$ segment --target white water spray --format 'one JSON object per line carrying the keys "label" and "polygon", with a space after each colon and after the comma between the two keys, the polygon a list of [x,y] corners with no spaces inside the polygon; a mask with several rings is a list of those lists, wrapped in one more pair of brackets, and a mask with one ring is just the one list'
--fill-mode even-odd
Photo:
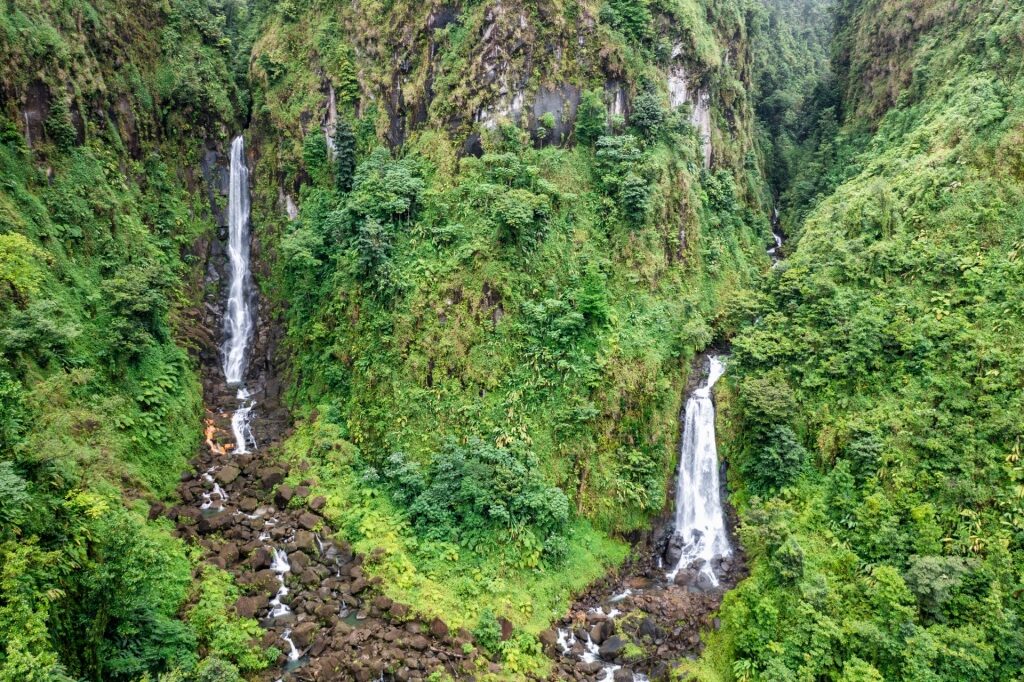
{"label": "white water spray", "polygon": [[715,435],[715,413],[710,391],[726,368],[718,357],[710,356],[709,376],[704,384],[693,391],[685,406],[684,425],[676,500],[675,534],[684,540],[680,560],[667,575],[672,582],[679,570],[701,561],[701,572],[717,587],[718,581],[711,564],[713,558],[730,556],[732,550],[728,537],[720,496],[719,468]]}
{"label": "white water spray", "polygon": [[277,618],[290,614],[291,610],[289,606],[283,602],[283,598],[288,595],[289,591],[285,583],[285,575],[291,571],[287,555],[284,550],[275,548],[273,551],[273,559],[270,569],[276,574],[280,584],[279,589],[275,596],[270,602],[271,609],[270,614],[271,618]]}

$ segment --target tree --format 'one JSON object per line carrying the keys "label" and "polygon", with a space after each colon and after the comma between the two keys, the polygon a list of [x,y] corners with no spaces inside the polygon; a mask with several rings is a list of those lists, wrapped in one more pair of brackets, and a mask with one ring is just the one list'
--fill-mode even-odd
{"label": "tree", "polygon": [[577,143],[589,146],[593,146],[599,138],[606,133],[607,121],[607,111],[599,90],[587,90],[582,95],[577,112],[574,130]]}
{"label": "tree", "polygon": [[335,181],[337,190],[344,193],[349,192],[352,188],[356,167],[356,138],[351,126],[346,120],[342,119],[337,121],[335,133],[333,141],[335,158]]}
{"label": "tree", "polygon": [[630,123],[640,134],[645,140],[652,140],[659,134],[666,117],[666,113],[657,94],[652,91],[645,91],[636,97],[633,103],[633,109],[630,119]]}

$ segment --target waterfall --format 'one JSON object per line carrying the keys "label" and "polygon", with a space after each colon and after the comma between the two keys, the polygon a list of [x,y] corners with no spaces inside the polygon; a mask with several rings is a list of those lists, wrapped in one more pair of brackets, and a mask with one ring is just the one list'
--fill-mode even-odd
{"label": "waterfall", "polygon": [[715,436],[715,413],[710,391],[726,368],[717,356],[709,356],[710,368],[706,381],[692,393],[685,406],[683,435],[681,447],[674,533],[682,542],[682,553],[674,568],[668,574],[669,581],[674,580],[679,570],[687,568],[696,562],[700,562],[700,573],[717,587],[718,581],[711,564],[713,558],[730,556],[731,552],[720,496],[719,468]]}
{"label": "waterfall", "polygon": [[253,289],[250,268],[250,205],[248,171],[245,160],[244,138],[240,134],[232,142],[230,156],[230,173],[228,209],[229,229],[228,253],[230,268],[229,288],[224,323],[223,369],[227,385],[238,387],[237,398],[240,404],[232,417],[232,428],[236,442],[235,453],[249,453],[249,443],[255,443],[249,421],[251,412],[255,404],[243,384],[248,346],[254,330],[253,307],[251,302]]}

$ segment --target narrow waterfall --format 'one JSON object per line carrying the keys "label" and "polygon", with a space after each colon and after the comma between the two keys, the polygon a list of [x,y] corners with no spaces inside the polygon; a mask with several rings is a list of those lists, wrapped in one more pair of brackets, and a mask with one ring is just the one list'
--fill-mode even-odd
{"label": "narrow waterfall", "polygon": [[248,453],[250,444],[255,444],[249,420],[255,403],[243,384],[246,365],[248,347],[254,330],[252,295],[253,288],[250,267],[250,206],[248,169],[245,160],[244,138],[239,134],[232,142],[230,156],[230,174],[228,210],[229,226],[228,252],[230,268],[229,288],[224,323],[223,367],[227,385],[237,388],[238,407],[232,417],[232,428],[236,443],[235,453]]}
{"label": "narrow waterfall", "polygon": [[784,236],[781,230],[779,213],[776,207],[772,213],[771,220],[772,236],[775,245],[767,249],[767,253],[772,261],[773,265],[778,263],[782,258],[781,248],[784,240]]}
{"label": "narrow waterfall", "polygon": [[721,501],[719,473],[715,431],[715,411],[710,392],[726,368],[716,355],[709,358],[709,374],[704,383],[693,391],[685,406],[683,435],[681,447],[676,506],[674,538],[682,547],[679,558],[667,577],[673,582],[681,569],[696,568],[701,576],[714,586],[719,584],[712,563],[713,559],[729,556],[732,551],[729,540]]}

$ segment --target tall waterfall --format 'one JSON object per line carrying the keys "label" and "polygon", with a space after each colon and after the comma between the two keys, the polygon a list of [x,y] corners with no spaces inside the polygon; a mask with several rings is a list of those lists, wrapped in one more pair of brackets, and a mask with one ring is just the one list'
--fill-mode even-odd
{"label": "tall waterfall", "polygon": [[719,465],[717,454],[715,430],[715,413],[710,390],[725,371],[724,365],[717,356],[709,356],[710,365],[709,374],[703,385],[695,389],[685,405],[684,424],[676,499],[675,534],[682,542],[682,553],[676,565],[668,574],[669,580],[674,580],[677,572],[699,561],[700,571],[715,586],[718,582],[711,563],[713,559],[730,555],[731,551],[720,496]]}
{"label": "tall waterfall", "polygon": [[254,328],[252,297],[252,282],[250,270],[250,206],[248,170],[245,160],[244,138],[240,134],[232,142],[230,156],[230,175],[228,213],[229,223],[229,236],[228,251],[230,270],[229,288],[224,323],[223,369],[228,386],[238,387],[239,406],[232,417],[232,428],[236,442],[235,453],[247,453],[249,444],[253,441],[249,420],[251,411],[255,404],[246,388],[242,385],[246,368],[247,352]]}

